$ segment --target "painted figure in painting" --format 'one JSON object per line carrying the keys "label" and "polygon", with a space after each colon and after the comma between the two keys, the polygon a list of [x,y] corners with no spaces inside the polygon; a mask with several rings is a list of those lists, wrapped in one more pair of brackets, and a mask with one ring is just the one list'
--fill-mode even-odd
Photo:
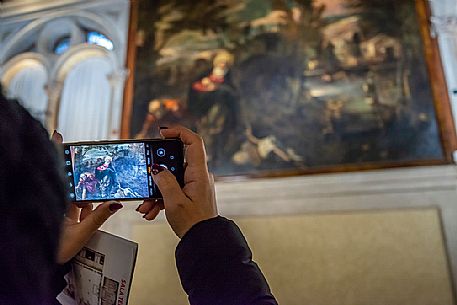
{"label": "painted figure in painting", "polygon": [[115,169],[112,163],[112,156],[106,156],[103,163],[97,166],[95,170],[95,177],[99,183],[100,192],[102,197],[109,197],[113,193],[117,192],[118,187],[119,189],[119,184],[117,180],[117,174]]}
{"label": "painted figure in painting", "polygon": [[96,193],[97,191],[98,182],[93,173],[89,172],[85,172],[81,174],[80,175],[79,182],[75,188],[78,198],[80,198],[83,200],[89,199],[91,195]]}
{"label": "painted figure in painting", "polygon": [[199,77],[196,81],[192,82],[188,98],[188,110],[196,119],[196,128],[205,140],[209,149],[209,162],[214,165],[218,164],[221,166],[229,160],[231,155],[230,152],[236,144],[233,138],[238,130],[239,115],[239,101],[235,86],[233,84],[230,70],[234,63],[234,59],[233,55],[223,49],[214,56],[212,69]]}
{"label": "painted figure in painting", "polygon": [[167,123],[173,122],[175,118],[177,120],[181,116],[180,112],[181,106],[178,100],[174,99],[155,99],[150,101],[148,107],[148,112],[144,121],[142,127],[141,131],[135,135],[135,139],[139,139],[150,138],[157,136],[155,134],[160,126],[160,122],[163,118]]}

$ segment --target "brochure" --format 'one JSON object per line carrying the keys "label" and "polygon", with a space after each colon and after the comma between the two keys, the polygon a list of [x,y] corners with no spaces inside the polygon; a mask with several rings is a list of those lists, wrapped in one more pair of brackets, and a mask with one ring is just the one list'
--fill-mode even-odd
{"label": "brochure", "polygon": [[71,272],[66,277],[68,285],[56,299],[63,305],[124,305],[128,304],[128,297],[133,277],[133,273],[137,256],[138,244],[120,237],[98,230],[87,244],[73,259],[71,263]]}

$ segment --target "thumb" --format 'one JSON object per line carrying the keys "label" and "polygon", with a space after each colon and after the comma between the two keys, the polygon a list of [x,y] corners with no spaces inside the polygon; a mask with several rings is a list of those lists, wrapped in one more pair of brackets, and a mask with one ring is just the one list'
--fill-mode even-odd
{"label": "thumb", "polygon": [[175,204],[187,199],[175,177],[171,172],[160,166],[154,166],[153,173],[153,179],[162,194],[164,201],[165,206],[168,204]]}
{"label": "thumb", "polygon": [[51,137],[51,139],[54,143],[58,144],[62,144],[63,142],[63,138],[62,134],[58,133],[55,129]]}
{"label": "thumb", "polygon": [[99,229],[107,219],[117,211],[123,207],[121,203],[114,201],[109,201],[101,204],[94,210],[89,214],[82,219],[79,225],[80,233],[83,236],[89,236]]}

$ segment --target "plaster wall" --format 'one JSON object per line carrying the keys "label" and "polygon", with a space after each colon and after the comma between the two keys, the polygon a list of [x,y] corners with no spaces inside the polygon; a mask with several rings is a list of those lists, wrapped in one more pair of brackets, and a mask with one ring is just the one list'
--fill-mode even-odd
{"label": "plaster wall", "polygon": [[[216,183],[219,210],[222,215],[235,219],[245,234],[252,248],[254,256],[264,271],[281,304],[387,304],[391,305],[418,304],[454,304],[452,276],[456,275],[457,241],[457,167],[449,166],[420,167],[351,173],[317,175],[313,176],[224,182]],[[105,225],[105,229],[139,242],[139,256],[132,291],[132,304],[172,304],[185,304],[185,297],[180,287],[174,264],[174,249],[178,241],[161,216],[157,222],[146,222],[134,211],[138,203],[132,201]]]}

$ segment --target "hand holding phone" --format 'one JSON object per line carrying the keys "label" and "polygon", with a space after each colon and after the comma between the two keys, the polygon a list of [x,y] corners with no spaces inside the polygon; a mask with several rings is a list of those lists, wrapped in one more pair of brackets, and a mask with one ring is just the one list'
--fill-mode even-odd
{"label": "hand holding phone", "polygon": [[[66,212],[62,228],[61,236],[57,256],[57,262],[60,264],[64,264],[77,254],[86,243],[107,219],[124,206],[118,202],[112,201],[108,201],[98,205],[96,209],[94,209],[91,203],[82,205],[81,207],[77,204],[71,204]],[[56,131],[53,132],[51,139],[56,145],[61,146],[63,141],[63,136]]]}
{"label": "hand holding phone", "polygon": [[64,143],[65,166],[69,191],[69,200],[78,203],[113,200],[129,200],[160,199],[162,195],[152,179],[152,165],[157,164],[163,166],[175,175],[176,179],[180,185],[184,185],[184,163],[183,142],[178,139],[154,139],[148,140],[107,141],[93,142]]}
{"label": "hand holding phone", "polygon": [[173,175],[169,170],[159,170],[153,175],[155,183],[161,190],[163,194],[163,202],[154,200],[145,200],[143,204],[138,207],[137,211],[142,214],[146,220],[153,220],[159,214],[161,207],[165,209],[166,218],[176,235],[181,238],[192,226],[201,221],[218,216],[213,176],[208,172],[205,148],[202,138],[190,130],[182,127],[176,127],[160,131],[165,138],[180,138],[186,146],[186,159],[187,165],[184,178],[185,186],[179,185]]}

